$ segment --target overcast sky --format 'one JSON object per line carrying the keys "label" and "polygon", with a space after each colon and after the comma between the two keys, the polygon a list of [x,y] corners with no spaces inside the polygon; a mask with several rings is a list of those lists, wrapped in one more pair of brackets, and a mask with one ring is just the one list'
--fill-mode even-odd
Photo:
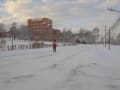
{"label": "overcast sky", "polygon": [[27,19],[32,18],[40,18],[47,17],[53,20],[53,27],[56,28],[61,29],[65,27],[67,28],[71,28],[75,31],[81,28],[91,29],[95,27],[103,28],[105,24],[111,26],[120,15],[120,13],[107,11],[107,8],[111,8],[111,7],[115,9],[120,10],[120,0],[0,0],[0,22],[9,23],[15,22],[27,24]]}

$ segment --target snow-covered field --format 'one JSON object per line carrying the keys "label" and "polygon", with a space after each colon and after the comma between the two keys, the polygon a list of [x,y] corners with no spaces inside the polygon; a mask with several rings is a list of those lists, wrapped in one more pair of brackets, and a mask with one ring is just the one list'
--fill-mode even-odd
{"label": "snow-covered field", "polygon": [[19,51],[7,52],[0,52],[0,90],[120,90],[120,47],[118,46],[112,46],[112,48],[110,52],[107,48],[106,50],[103,45],[79,45],[77,46],[72,46],[58,47],[57,49],[57,53],[52,53],[52,49],[50,48],[46,48],[30,50]]}

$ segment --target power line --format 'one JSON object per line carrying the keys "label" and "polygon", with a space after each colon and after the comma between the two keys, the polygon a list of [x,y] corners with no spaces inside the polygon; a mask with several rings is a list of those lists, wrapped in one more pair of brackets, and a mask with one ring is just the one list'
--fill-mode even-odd
{"label": "power line", "polygon": [[119,12],[120,14],[120,10],[116,10],[111,8],[112,9],[108,8],[107,10],[115,12]]}

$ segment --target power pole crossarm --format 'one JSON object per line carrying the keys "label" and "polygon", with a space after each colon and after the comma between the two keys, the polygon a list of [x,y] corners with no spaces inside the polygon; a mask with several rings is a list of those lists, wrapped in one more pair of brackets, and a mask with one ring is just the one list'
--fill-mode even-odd
{"label": "power pole crossarm", "polygon": [[118,10],[113,9],[111,8],[112,9],[107,9],[107,10],[115,12],[119,12],[120,14],[120,11]]}

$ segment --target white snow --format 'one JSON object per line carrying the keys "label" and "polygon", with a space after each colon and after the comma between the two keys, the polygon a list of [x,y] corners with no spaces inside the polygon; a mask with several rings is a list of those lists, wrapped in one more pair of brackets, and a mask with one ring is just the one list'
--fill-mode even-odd
{"label": "white snow", "polygon": [[112,48],[110,52],[107,48],[106,50],[103,45],[79,45],[77,46],[71,46],[59,47],[57,48],[57,52],[55,53],[52,52],[52,48],[45,48],[30,50],[17,51],[5,52],[0,52],[0,90],[120,90],[120,47],[118,46],[112,46]]}

